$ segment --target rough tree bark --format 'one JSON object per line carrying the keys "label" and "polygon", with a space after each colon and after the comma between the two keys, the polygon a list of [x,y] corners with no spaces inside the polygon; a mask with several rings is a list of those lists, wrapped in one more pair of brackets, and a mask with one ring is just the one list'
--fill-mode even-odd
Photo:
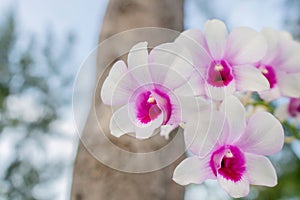
{"label": "rough tree bark", "polygon": [[[73,182],[71,196],[71,200],[119,200],[123,199],[136,200],[182,200],[184,195],[184,188],[177,185],[172,181],[172,174],[176,164],[185,156],[183,156],[175,163],[158,171],[140,174],[131,174],[118,171],[108,167],[98,161],[85,149],[84,145],[80,142],[74,168]],[[162,27],[180,31],[183,29],[183,0],[110,0],[103,23],[100,36],[100,42],[115,34],[129,29],[141,27]],[[158,148],[166,144],[166,140],[159,136],[155,136],[153,140],[139,141],[127,136],[123,136],[118,139],[111,137],[108,133],[108,127],[106,126],[103,131],[111,141],[122,148],[135,152],[144,152],[149,150]],[[82,137],[87,137],[88,141],[93,141],[99,131],[96,125],[96,118],[95,113],[91,111],[84,129]],[[106,113],[101,115],[100,119],[104,124],[108,124],[110,115]],[[92,100],[95,105],[96,109],[107,109],[99,102]],[[113,58],[117,49],[112,47],[108,55]],[[93,147],[96,152],[99,145],[103,148],[106,144],[103,142],[102,144],[95,144]],[[140,36],[135,35],[123,41],[125,43]],[[100,94],[101,85],[99,84],[95,88],[96,93]],[[177,148],[184,148],[183,142],[179,142]],[[122,42],[117,45],[122,45]],[[118,160],[118,157],[113,158]]]}

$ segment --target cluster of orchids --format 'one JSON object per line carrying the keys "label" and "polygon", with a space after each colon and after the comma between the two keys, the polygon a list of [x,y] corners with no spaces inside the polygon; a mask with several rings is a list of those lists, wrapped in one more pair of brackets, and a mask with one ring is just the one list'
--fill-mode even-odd
{"label": "cluster of orchids", "polygon": [[[112,135],[119,137],[125,134],[130,134],[139,139],[146,139],[159,132],[163,136],[168,138],[170,132],[179,127],[184,129],[184,138],[187,148],[192,155],[181,162],[174,171],[173,180],[180,185],[195,184],[200,184],[209,179],[216,179],[221,187],[231,196],[236,198],[248,195],[250,185],[259,185],[272,187],[277,184],[277,177],[276,172],[270,160],[266,157],[278,153],[282,149],[285,138],[283,123],[288,118],[297,118],[300,111],[300,84],[300,45],[286,32],[265,28],[259,32],[247,27],[237,27],[228,32],[227,28],[223,22],[215,19],[205,22],[204,31],[193,29],[184,31],[173,42],[161,44],[148,51],[147,42],[141,42],[132,47],[128,55],[127,64],[121,60],[115,62],[102,87],[101,98],[104,104],[114,106],[118,108],[113,114],[110,123],[110,130]],[[275,110],[271,103],[282,97],[290,98],[290,102]]]}

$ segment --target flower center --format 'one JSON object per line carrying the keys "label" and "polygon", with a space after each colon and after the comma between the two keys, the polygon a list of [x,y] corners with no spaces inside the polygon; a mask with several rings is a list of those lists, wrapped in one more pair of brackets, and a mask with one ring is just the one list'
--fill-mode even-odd
{"label": "flower center", "polygon": [[274,71],[273,67],[266,65],[260,65],[262,66],[258,66],[258,67],[261,71],[264,76],[265,76],[268,81],[270,85],[270,88],[272,88],[276,85],[277,81],[275,70]]}
{"label": "flower center", "polygon": [[238,147],[229,145],[226,145],[221,147],[212,154],[210,162],[210,166],[214,174],[217,176],[218,174],[221,175],[228,180],[230,180],[236,182],[240,180],[245,172],[246,171],[245,160],[244,154],[242,153]]}
{"label": "flower center", "polygon": [[162,112],[164,115],[164,119],[163,124],[166,124],[170,118],[172,109],[170,100],[169,96],[165,93],[157,89],[152,90],[154,91],[148,91],[144,92],[137,96],[135,104],[136,106],[136,114],[137,118],[141,123],[146,124],[153,120],[155,120]]}
{"label": "flower center", "polygon": [[289,116],[296,117],[300,114],[300,99],[295,98],[291,98],[289,103],[288,106],[288,113],[291,115]]}
{"label": "flower center", "polygon": [[215,61],[211,62],[210,66],[208,70],[208,77],[207,79],[208,83],[212,85],[212,86],[219,87],[227,86],[233,79],[232,71],[231,67],[227,61],[226,60],[222,60],[220,61]]}

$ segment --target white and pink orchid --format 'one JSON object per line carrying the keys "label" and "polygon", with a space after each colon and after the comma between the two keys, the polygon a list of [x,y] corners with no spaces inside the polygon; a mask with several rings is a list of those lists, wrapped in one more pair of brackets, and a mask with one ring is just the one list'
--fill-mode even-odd
{"label": "white and pink orchid", "polygon": [[185,116],[188,117],[193,110],[196,112],[198,108],[206,104],[198,105],[201,101],[194,98],[180,97],[174,93],[174,90],[184,84],[191,74],[193,66],[190,64],[189,55],[186,50],[177,44],[173,43],[166,43],[155,47],[148,55],[147,42],[141,42],[132,47],[128,55],[128,68],[123,61],[117,61],[113,66],[108,76],[103,85],[101,92],[102,101],[107,105],[116,106],[120,107],[113,115],[110,122],[110,129],[113,136],[119,137],[127,133],[136,133],[136,138],[145,139],[150,137],[156,129],[161,128],[161,135],[168,137],[169,132],[175,128],[181,123],[186,122]]}
{"label": "white and pink orchid", "polygon": [[[205,25],[204,34],[199,30],[190,29],[184,32],[177,38],[175,42],[186,46],[191,51],[195,68],[195,72],[189,81],[189,85],[193,85],[193,95],[205,95],[217,100],[222,100],[228,95],[232,94],[236,91],[263,91],[269,89],[269,84],[267,80],[254,65],[265,55],[267,48],[266,42],[262,35],[254,30],[246,27],[235,28],[229,34],[224,23],[218,20],[209,20]],[[178,90],[185,94],[187,94],[184,86]]]}
{"label": "white and pink orchid", "polygon": [[286,102],[279,104],[276,108],[274,112],[274,115],[281,121],[283,121],[294,120],[296,124],[299,124],[300,120],[300,98],[290,98],[288,102]]}
{"label": "white and pink orchid", "polygon": [[[249,111],[249,98],[252,104],[255,99],[251,99],[251,93],[243,100],[244,106],[235,95],[242,95],[247,91],[256,91],[264,100],[271,101],[282,96],[291,97],[290,103],[285,105],[284,109],[276,109],[275,114],[283,111],[291,117],[300,117],[300,55],[300,44],[292,40],[288,34],[267,28],[263,29],[261,33],[246,27],[239,27],[234,29],[229,33],[224,23],[218,20],[210,20],[205,24],[204,33],[198,30],[188,30],[184,32],[172,43],[161,44],[148,52],[147,42],[141,42],[132,47],[128,55],[127,64],[123,61],[117,61],[113,66],[101,89],[101,98],[104,104],[117,108],[110,119],[110,130],[112,135],[119,137],[128,133],[134,133],[136,138],[143,139],[151,137],[156,130],[160,130],[160,134],[168,138],[169,133],[180,125],[184,128],[184,138],[186,146],[193,155],[180,163],[174,171],[173,180],[179,184],[186,185],[191,183],[200,184],[209,179],[216,179],[224,190],[231,196],[236,198],[246,196],[249,192],[250,185],[276,186],[277,182],[277,176],[274,168],[267,157],[280,151],[284,142],[284,132],[281,123],[272,115],[264,111],[256,111],[261,102],[265,107],[269,103],[260,101],[252,105],[254,111],[246,113],[245,104]],[[206,100],[201,99],[202,95]]]}
{"label": "white and pink orchid", "polygon": [[[186,137],[190,137],[195,140],[190,149],[196,155],[188,158],[178,165],[174,172],[173,177],[174,181],[182,185],[186,185],[191,183],[200,184],[207,179],[217,179],[222,188],[232,196],[236,198],[246,196],[249,192],[249,184],[255,185],[274,186],[277,184],[277,175],[270,161],[265,156],[271,155],[280,151],[284,142],[284,134],[283,129],[279,121],[269,113],[265,112],[259,112],[255,114],[246,122],[246,115],[244,107],[237,98],[232,96],[227,98],[222,104],[218,114],[225,117],[223,121],[217,120],[212,120],[210,125],[206,123],[206,128],[202,126],[197,128],[196,123],[194,126],[195,130],[198,130],[198,137],[194,138],[194,134],[190,132],[186,132]],[[203,140],[209,144],[214,144],[211,150],[201,154],[198,150],[203,148]],[[220,134],[215,129],[221,130]],[[210,133],[203,132],[203,130]],[[215,136],[217,133],[218,137]]]}
{"label": "white and pink orchid", "polygon": [[299,55],[300,49],[300,44],[295,41],[293,41],[291,36],[287,33],[274,30],[270,28],[265,28],[261,31],[266,40],[268,45],[268,49],[266,55],[256,65],[258,69],[260,69],[262,74],[267,78],[270,85],[270,90],[260,92],[260,96],[265,100],[269,101],[277,99],[283,96],[287,97],[300,98],[300,59]]}

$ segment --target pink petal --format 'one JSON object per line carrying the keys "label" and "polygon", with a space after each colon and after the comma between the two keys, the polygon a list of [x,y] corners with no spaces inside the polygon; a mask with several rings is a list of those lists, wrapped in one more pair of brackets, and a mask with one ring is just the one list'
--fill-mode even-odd
{"label": "pink petal", "polygon": [[205,86],[206,94],[209,97],[214,100],[222,100],[227,96],[232,95],[236,90],[236,85],[234,80],[227,85],[228,86],[219,87],[215,87],[207,83]]}
{"label": "pink petal", "polygon": [[253,154],[245,153],[246,163],[247,174],[249,179],[250,184],[256,185],[260,185],[272,187],[276,185],[277,183],[277,177],[276,172],[272,164],[269,159],[266,158],[266,157]]}
{"label": "pink petal", "polygon": [[265,40],[263,36],[254,30],[249,28],[243,27],[238,27],[240,28],[235,28],[230,34],[228,38],[228,40],[226,48],[226,54],[225,56],[228,61],[229,62],[234,65],[246,64],[250,63],[254,63],[262,59],[265,54],[267,50],[267,45]]}
{"label": "pink petal", "polygon": [[225,178],[221,176],[223,175],[219,175],[218,174],[217,179],[220,185],[231,197],[236,198],[244,197],[248,195],[250,190],[249,183],[249,182],[244,176],[240,181],[234,182],[230,180],[228,180]]}
{"label": "pink petal", "polygon": [[286,74],[288,73],[278,73],[278,86],[282,95],[287,97],[300,98],[300,73]]}
{"label": "pink petal", "polygon": [[151,51],[149,56],[150,66],[150,71],[152,79],[155,83],[162,84],[170,89],[174,89],[181,86],[188,80],[192,73],[193,69],[193,64],[191,54],[182,45],[175,43],[165,43],[156,47]]}
{"label": "pink petal", "polygon": [[187,48],[188,48],[192,55],[195,67],[198,68],[206,68],[208,64],[211,60],[210,56],[207,51],[207,45],[204,36],[200,30],[193,29],[189,29],[180,34],[180,35],[175,41],[175,43],[177,43]]}
{"label": "pink petal", "polygon": [[226,26],[222,21],[218,20],[210,20],[206,22],[205,27],[205,35],[208,47],[212,56],[215,60],[221,60],[223,57],[227,40],[228,33],[227,30]]}
{"label": "pink petal", "polygon": [[274,116],[269,113],[265,112],[258,112],[251,117],[248,122],[245,133],[241,137],[237,143],[243,150],[245,152],[247,152],[262,155],[271,155],[279,152],[282,148],[284,141],[284,132],[281,124]]}
{"label": "pink petal", "polygon": [[223,113],[212,110],[205,110],[201,112],[196,116],[194,116],[194,120],[191,120],[186,123],[184,131],[185,142],[188,149],[193,153],[201,158],[207,155],[213,148],[216,144],[220,138],[220,136],[224,130],[225,118]]}
{"label": "pink petal", "polygon": [[132,47],[128,55],[128,69],[135,79],[141,84],[153,83],[152,82],[151,75],[148,66],[148,57],[147,42],[141,42]]}
{"label": "pink petal", "polygon": [[225,143],[229,144],[239,138],[241,134],[242,134],[246,127],[246,112],[244,107],[240,100],[234,96],[230,96],[225,99],[221,105],[220,111],[224,113],[228,122],[229,128],[228,135],[227,135],[223,137],[227,139]]}
{"label": "pink petal", "polygon": [[235,66],[234,68],[234,72],[237,90],[242,91],[261,91],[268,90],[270,87],[268,80],[265,77],[261,72],[261,71],[253,66],[249,65],[241,65],[239,66]]}
{"label": "pink petal", "polygon": [[135,130],[134,125],[131,119],[131,117],[129,117],[129,113],[130,111],[128,105],[126,105],[120,108],[115,112],[113,114],[110,121],[110,128],[111,134],[117,137],[119,137],[127,133],[133,133]]}
{"label": "pink petal", "polygon": [[134,78],[133,79],[127,69],[126,64],[122,61],[120,60],[115,63],[112,68],[108,76],[104,82],[101,91],[101,98],[104,104],[116,106],[123,105],[128,102],[128,100],[133,91],[138,87],[138,85]]}
{"label": "pink petal", "polygon": [[266,101],[268,102],[272,101],[281,97],[280,91],[277,85],[276,86],[268,90],[263,91],[259,92],[258,92],[261,98]]}
{"label": "pink petal", "polygon": [[207,157],[203,159],[201,159],[195,156],[188,158],[184,160],[178,165],[174,171],[173,178],[173,180],[177,183],[181,185],[187,185],[191,183],[200,184],[207,179],[214,179],[215,177],[209,165],[209,157]]}

